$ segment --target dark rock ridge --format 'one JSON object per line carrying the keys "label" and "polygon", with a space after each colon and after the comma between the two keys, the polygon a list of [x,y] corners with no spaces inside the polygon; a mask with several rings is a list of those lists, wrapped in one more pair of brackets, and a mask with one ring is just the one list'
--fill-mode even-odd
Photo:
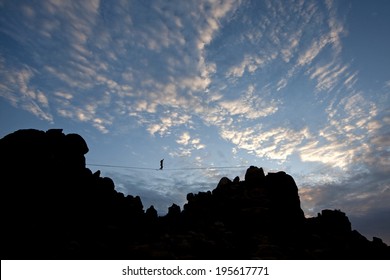
{"label": "dark rock ridge", "polygon": [[252,166],[247,170],[244,182],[237,177],[232,181],[228,178],[222,178],[214,190],[187,195],[187,201],[182,210],[176,203],[169,207],[167,216],[159,217],[153,206],[144,210],[140,197],[123,194],[115,190],[114,182],[109,178],[102,178],[99,171],[92,173],[86,166],[84,155],[88,152],[88,146],[82,137],[76,134],[64,134],[61,129],[51,129],[46,132],[31,129],[17,131],[0,139],[2,229],[1,254],[2,259],[390,259],[390,248],[375,236],[371,241],[352,228],[348,217],[339,210],[324,210],[315,218],[306,218],[301,208],[297,187],[293,178],[284,172],[264,174],[264,169]]}

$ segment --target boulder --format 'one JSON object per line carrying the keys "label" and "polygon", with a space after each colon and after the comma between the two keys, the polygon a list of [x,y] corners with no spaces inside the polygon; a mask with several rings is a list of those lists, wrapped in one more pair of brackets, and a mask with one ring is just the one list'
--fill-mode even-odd
{"label": "boulder", "polygon": [[264,169],[253,166],[250,166],[247,170],[245,176],[245,182],[250,185],[258,185],[262,183],[265,177],[265,175],[263,170]]}

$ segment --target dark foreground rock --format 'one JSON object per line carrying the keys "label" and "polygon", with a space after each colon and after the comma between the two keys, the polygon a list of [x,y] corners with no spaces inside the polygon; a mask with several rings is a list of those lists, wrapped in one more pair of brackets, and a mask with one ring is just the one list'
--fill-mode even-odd
{"label": "dark foreground rock", "polygon": [[264,174],[263,169],[251,166],[246,173],[244,182],[237,177],[232,181],[224,176],[213,191],[187,194],[187,201],[182,210],[176,203],[169,207],[167,216],[159,217],[153,206],[145,210],[139,196],[124,195],[116,191],[114,183],[110,178],[101,177],[100,172],[92,173],[85,165],[85,155],[88,151],[88,146],[82,137],[76,134],[64,134],[59,128],[45,132],[31,129],[17,131],[0,139],[0,155],[2,224],[1,259],[390,259],[390,248],[376,237],[371,241],[353,229],[347,215],[339,210],[324,210],[313,218],[306,218],[301,208],[297,187],[293,178],[284,172]]}

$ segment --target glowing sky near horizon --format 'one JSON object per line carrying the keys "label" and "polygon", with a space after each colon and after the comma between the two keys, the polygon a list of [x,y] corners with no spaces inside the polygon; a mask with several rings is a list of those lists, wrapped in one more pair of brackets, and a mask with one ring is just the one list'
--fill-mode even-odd
{"label": "glowing sky near horizon", "polygon": [[145,209],[152,204],[163,214],[171,203],[184,204],[188,193],[213,189],[222,176],[243,178],[246,167],[227,169],[202,169],[208,167],[262,166],[266,171],[283,170],[293,176],[299,188],[301,203],[306,215],[311,216],[324,209],[341,209],[350,217],[353,226],[368,237],[377,236],[390,243],[390,22],[390,1],[277,1],[222,0],[218,1],[141,1],[117,0],[63,1],[57,0],[23,1],[0,0],[0,137],[22,128],[50,129],[63,128],[65,133],[80,133],[88,143],[87,163],[158,169],[160,160],[164,158],[165,171],[88,166],[93,171],[100,169],[103,175],[113,179],[119,192],[141,196]]}

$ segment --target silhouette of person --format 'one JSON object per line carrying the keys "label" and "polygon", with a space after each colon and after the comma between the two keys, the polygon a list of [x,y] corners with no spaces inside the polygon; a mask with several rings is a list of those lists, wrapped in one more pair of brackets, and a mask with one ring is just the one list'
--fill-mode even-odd
{"label": "silhouette of person", "polygon": [[163,159],[161,160],[160,161],[160,170],[164,169],[163,168],[163,163],[164,159]]}

